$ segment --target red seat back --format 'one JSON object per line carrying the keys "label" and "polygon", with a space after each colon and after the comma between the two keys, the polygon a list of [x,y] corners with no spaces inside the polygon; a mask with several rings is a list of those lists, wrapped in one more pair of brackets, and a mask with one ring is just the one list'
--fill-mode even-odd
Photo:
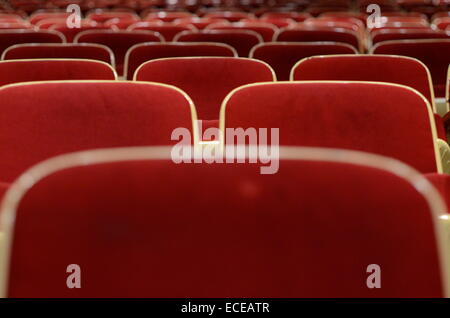
{"label": "red seat back", "polygon": [[[279,140],[281,145],[311,146],[341,148],[365,151],[399,159],[423,172],[434,172],[442,170],[435,141],[437,137],[431,107],[427,101],[413,90],[407,87],[384,83],[356,82],[284,82],[286,83],[256,84],[235,90],[226,100],[221,110],[221,129],[241,127],[245,129],[249,127],[262,128],[280,128]],[[227,144],[234,141],[226,139]]]}
{"label": "red seat back", "polygon": [[81,81],[77,82],[46,82],[6,86],[0,89],[0,98],[2,102],[2,115],[0,119],[0,181],[10,182],[26,169],[40,161],[61,154],[80,150],[111,147],[154,145],[168,145],[176,143],[171,138],[172,131],[179,127],[184,127],[192,131],[192,121],[195,116],[195,110],[185,94],[174,88],[155,84],[112,81]]}
{"label": "red seat back", "polygon": [[[392,160],[346,151],[293,149],[289,159],[281,159],[279,172],[269,177],[260,174],[255,164],[176,164],[151,148],[137,150],[88,152],[56,159],[37,170],[30,171],[15,185],[15,195],[9,195],[2,211],[3,221],[12,219],[16,222],[4,223],[11,252],[6,297],[141,297],[211,298],[244,297],[443,297],[448,266],[445,261],[447,243],[440,218],[445,205],[433,187],[419,174],[408,167]],[[67,288],[66,281],[73,272],[72,264],[79,265],[81,288]],[[368,285],[373,264],[379,266],[382,288],[371,289]],[[206,197],[204,189],[214,188]],[[0,259],[7,263],[8,257]]]}
{"label": "red seat back", "polygon": [[208,120],[217,120],[219,117],[219,111],[221,103],[228,93],[237,87],[251,83],[273,81],[275,76],[270,66],[260,61],[241,58],[223,57],[195,57],[191,58],[170,58],[150,61],[142,65],[135,73],[135,80],[165,83],[178,87],[187,93],[193,100],[196,105],[199,119]]}
{"label": "red seat back", "polygon": [[263,42],[262,37],[254,31],[242,30],[205,30],[197,32],[187,31],[178,34],[174,39],[174,41],[179,42],[215,42],[227,44],[235,48],[238,53],[239,57],[248,57],[250,50],[256,45]]}
{"label": "red seat back", "polygon": [[30,60],[14,60],[0,61],[0,86],[16,83],[39,81],[83,80],[116,80],[116,75],[115,70],[108,64],[100,61],[77,59],[32,59]]}
{"label": "red seat back", "polygon": [[114,56],[111,50],[107,47],[99,44],[79,43],[66,43],[64,44],[19,44],[10,47],[3,52],[2,60],[21,59],[31,59],[54,58],[65,58],[88,59],[103,61],[114,66]]}
{"label": "red seat back", "polygon": [[11,46],[16,44],[29,43],[65,43],[65,37],[60,33],[53,31],[39,30],[41,31],[27,30],[0,30],[0,54],[2,54],[4,50]]}
{"label": "red seat back", "polygon": [[356,49],[352,46],[344,43],[326,42],[310,42],[306,43],[284,42],[273,42],[271,43],[265,43],[255,46],[250,53],[250,57],[266,62],[275,70],[278,80],[289,80],[291,69],[297,62],[304,58],[316,55],[331,54],[348,54],[357,53]]}
{"label": "red seat back", "polygon": [[424,30],[416,29],[384,29],[371,33],[372,44],[376,44],[380,42],[394,40],[417,39],[432,39],[437,38],[446,39],[450,39],[450,35],[447,35],[444,31],[440,31],[431,29],[422,29]]}
{"label": "red seat back", "polygon": [[132,80],[134,73],[139,66],[145,62],[156,59],[174,57],[214,56],[231,57],[236,57],[237,55],[236,51],[231,46],[220,43],[189,43],[174,42],[170,43],[144,43],[133,46],[127,53],[125,63],[125,74],[127,75],[127,79]]}
{"label": "red seat back", "polygon": [[372,53],[377,54],[388,54],[401,55],[413,57],[423,62],[427,66],[430,71],[433,82],[435,97],[444,97],[447,77],[446,73],[448,66],[450,63],[450,39],[428,39],[426,40],[408,40],[390,41],[382,43],[379,43],[372,48]]}
{"label": "red seat back", "polygon": [[190,25],[185,25],[185,26],[172,23],[150,22],[138,22],[129,26],[126,30],[144,30],[153,31],[161,34],[166,41],[172,41],[175,36],[180,33],[184,31],[194,31],[197,29]]}
{"label": "red seat back", "polygon": [[75,43],[95,43],[104,45],[110,48],[114,52],[116,63],[116,69],[119,75],[123,74],[124,61],[126,52],[135,44],[146,42],[161,42],[163,39],[159,33],[148,31],[124,31],[93,30],[80,33],[75,39]]}

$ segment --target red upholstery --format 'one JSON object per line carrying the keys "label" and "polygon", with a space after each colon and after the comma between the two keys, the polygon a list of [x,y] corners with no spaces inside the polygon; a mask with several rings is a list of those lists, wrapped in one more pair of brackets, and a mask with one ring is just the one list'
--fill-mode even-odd
{"label": "red upholstery", "polygon": [[42,20],[46,19],[65,18],[69,17],[71,14],[72,13],[64,12],[43,12],[39,13],[36,13],[30,16],[29,18],[29,22],[32,24],[36,24]]}
{"label": "red upholstery", "polygon": [[411,87],[415,89],[425,96],[432,106],[433,103],[429,73],[425,66],[417,60],[401,56],[385,55],[342,55],[338,56],[316,56],[304,60],[295,67],[292,71],[292,79],[299,81],[324,80],[335,81],[362,81],[385,82],[394,83]]}
{"label": "red upholstery", "polygon": [[136,21],[135,19],[126,19],[112,18],[114,19],[110,19],[102,23],[103,26],[114,29],[126,30],[129,26],[137,22]]}
{"label": "red upholstery", "polygon": [[54,25],[65,25],[67,21],[67,18],[51,18],[47,19],[44,19],[39,21],[35,26],[36,27],[40,29],[48,29],[52,27]]}
{"label": "red upholstery", "polygon": [[123,74],[124,61],[125,55],[129,48],[136,44],[146,42],[161,42],[162,38],[158,33],[150,31],[113,31],[99,30],[97,31],[86,31],[78,35],[75,40],[76,43],[80,43],[84,42],[89,43],[98,43],[109,47],[114,52],[116,63],[116,69],[119,75]]}
{"label": "red upholstery", "polygon": [[224,19],[230,22],[237,22],[243,19],[254,17],[250,14],[245,12],[243,12],[221,11],[223,12],[218,11],[220,12],[213,12],[205,14],[204,17],[209,18],[217,18]]}
{"label": "red upholstery", "polygon": [[205,29],[208,25],[216,23],[227,23],[228,21],[223,19],[215,18],[207,18],[191,17],[187,17],[185,18],[177,19],[173,22],[179,25],[191,25],[200,30]]}
{"label": "red upholstery", "polygon": [[302,22],[307,19],[311,17],[311,15],[307,13],[301,13],[295,12],[286,11],[282,12],[268,12],[264,13],[261,17],[262,19],[267,18],[288,18],[293,20],[297,22]]}
{"label": "red upholstery", "polygon": [[274,26],[270,24],[262,22],[237,22],[235,23],[218,23],[209,25],[206,29],[215,30],[246,30],[253,31],[257,33],[262,37],[265,42],[269,42],[272,41],[273,37],[278,29]]}
{"label": "red upholstery", "polygon": [[384,41],[394,40],[415,39],[423,39],[444,38],[450,39],[450,35],[447,35],[444,31],[440,31],[429,29],[420,30],[414,29],[384,29],[372,33],[371,37],[372,39],[372,43],[375,44]]}
{"label": "red upholstery", "polygon": [[53,30],[63,33],[66,38],[68,43],[72,43],[79,33],[90,30],[112,30],[110,29],[112,28],[101,25],[99,25],[95,23],[88,23],[86,22],[81,24],[82,25],[78,28],[69,28],[66,23],[53,25],[48,29]]}
{"label": "red upholstery", "polygon": [[15,29],[34,29],[34,26],[24,22],[18,23],[5,23],[1,21],[0,22],[0,30]]}
{"label": "red upholstery", "polygon": [[189,103],[185,96],[173,88],[147,83],[106,81],[94,83],[90,82],[53,82],[4,87],[0,89],[0,96],[2,112],[0,119],[0,181],[10,182],[31,165],[50,157],[65,153],[81,150],[98,148],[151,145],[166,145],[176,143],[170,139],[173,129],[180,127],[192,128],[191,112]]}
{"label": "red upholstery", "polygon": [[197,109],[198,118],[204,120],[218,120],[220,107],[222,101],[230,91],[240,86],[252,83],[269,81],[273,81],[273,73],[269,66],[261,62],[255,60],[225,57],[194,57],[192,58],[174,58],[150,61],[144,64],[138,69],[135,76],[136,80],[143,81],[159,82],[176,86],[180,88],[184,91],[192,98]]}
{"label": "red upholstery", "polygon": [[344,29],[340,28],[322,27],[314,27],[302,26],[300,27],[282,29],[275,37],[274,41],[297,42],[326,41],[340,42],[349,44],[353,46],[359,50],[360,46],[358,35],[354,32]]}
{"label": "red upholstery", "polygon": [[[438,190],[441,195],[441,196],[445,201],[447,205],[447,207],[450,207],[450,175],[449,175],[445,173],[438,174],[440,173],[430,173],[425,175],[425,176],[433,185]],[[450,210],[448,210],[444,212],[450,212]]]}
{"label": "red upholstery", "polygon": [[40,81],[65,80],[115,80],[116,76],[114,71],[110,65],[98,61],[77,59],[35,59],[31,60],[16,60],[0,61],[0,86],[10,84],[23,82]]}
{"label": "red upholstery", "polygon": [[104,12],[93,12],[87,15],[86,18],[93,21],[102,23],[113,18],[117,18],[127,20],[132,19],[137,21],[139,18],[135,13],[127,12],[117,12],[111,11],[113,12],[108,12],[102,11]]}
{"label": "red upholstery", "polygon": [[256,45],[263,41],[260,35],[253,31],[243,30],[202,30],[204,31],[195,32],[189,31],[183,32],[175,37],[174,41],[181,42],[215,42],[227,44],[235,48],[238,53],[239,57],[247,57],[251,49]]}
{"label": "red upholstery", "polygon": [[184,18],[188,18],[193,16],[191,13],[187,12],[167,12],[161,11],[159,12],[152,12],[148,14],[144,17],[144,20],[159,20],[165,22],[172,22],[178,19]]}
{"label": "red upholstery", "polygon": [[38,31],[28,30],[0,30],[0,55],[7,48],[11,46],[16,44],[27,43],[63,43],[65,39],[63,35],[59,33],[52,31],[48,31],[42,30]]}
{"label": "red upholstery", "polygon": [[286,27],[293,26],[297,23],[295,20],[287,18],[270,18],[265,17],[267,18],[253,19],[245,19],[240,22],[255,22],[259,21],[260,22],[272,24],[278,28],[282,28]]}
{"label": "red upholstery", "polygon": [[437,28],[441,30],[445,30],[449,25],[450,27],[450,17],[442,17],[444,18],[440,18],[433,20],[433,25]]}
{"label": "red upholstery", "polygon": [[151,22],[138,22],[129,26],[126,30],[147,30],[157,32],[163,36],[166,41],[172,41],[175,36],[176,35],[184,31],[196,31],[195,27],[189,25],[185,26],[171,23]]}
{"label": "red upholstery", "polygon": [[[289,82],[249,86],[236,91],[229,99],[225,109],[225,128],[231,127],[280,128],[280,145],[296,145],[341,148],[365,151],[399,159],[423,172],[437,172],[437,167],[434,143],[429,112],[431,112],[421,96],[403,87],[380,84],[332,82]],[[227,139],[227,143],[233,142]]]}
{"label": "red upholstery", "polygon": [[277,75],[277,79],[282,81],[289,80],[291,69],[297,62],[304,58],[316,55],[331,54],[348,54],[357,53],[356,49],[348,44],[331,42],[308,42],[304,43],[286,42],[273,42],[259,45],[253,48],[249,57],[254,58],[267,62],[274,69]]}
{"label": "red upholstery", "polygon": [[4,195],[9,188],[10,184],[8,183],[0,182],[0,201],[1,201]]}
{"label": "red upholstery", "polygon": [[69,44],[20,44],[10,47],[4,51],[2,59],[6,60],[15,59],[63,58],[91,59],[98,60],[114,65],[114,56],[109,48],[105,46],[97,44],[80,43],[80,44],[71,43]]}
{"label": "red upholstery", "polygon": [[[21,199],[16,212],[9,279],[8,297],[174,297],[178,298],[241,297],[444,297],[434,223],[437,216],[422,193],[412,184],[388,171],[359,164],[305,160],[284,160],[278,173],[268,177],[260,174],[254,164],[175,164],[169,160],[146,160],[142,159],[75,166],[57,171],[39,180]],[[78,264],[81,270],[81,288],[66,288],[66,269],[69,264]],[[382,288],[370,289],[366,286],[367,268],[371,264],[380,264]],[[333,156],[324,154],[321,159],[330,160]],[[215,189],[205,196],[204,189]]]}
{"label": "red upholstery", "polygon": [[148,43],[138,44],[131,48],[127,53],[125,64],[127,79],[132,80],[134,73],[139,66],[145,62],[151,60],[163,58],[176,57],[211,56],[235,57],[237,54],[233,48],[225,44],[219,43],[183,43],[173,42],[171,43]]}
{"label": "red upholstery", "polygon": [[430,71],[433,82],[435,94],[436,97],[444,97],[447,78],[447,69],[450,62],[450,39],[430,39],[426,40],[409,40],[391,41],[377,44],[372,50],[374,54],[391,54],[408,56],[416,58],[422,61],[427,66]]}

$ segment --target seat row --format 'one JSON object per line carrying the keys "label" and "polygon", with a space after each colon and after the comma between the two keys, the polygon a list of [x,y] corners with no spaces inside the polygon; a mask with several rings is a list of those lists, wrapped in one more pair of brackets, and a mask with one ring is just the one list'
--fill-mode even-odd
{"label": "seat row", "polygon": [[[201,42],[177,43],[160,43],[156,42],[142,43],[148,41],[154,34],[135,34],[131,36],[122,37],[119,33],[115,33],[102,40],[87,38],[85,42],[97,42],[92,44],[83,43],[75,44],[14,44],[22,41],[15,38],[10,38],[11,42],[5,42],[4,50],[2,56],[2,60],[17,59],[50,58],[82,58],[97,59],[112,64],[117,70],[120,75],[124,74],[125,78],[132,79],[135,71],[141,64],[149,60],[160,58],[190,56],[235,56],[240,49],[242,55],[243,51],[247,52],[247,56],[267,62],[274,69],[279,80],[288,80],[290,71],[299,60],[313,55],[338,54],[349,54],[356,53],[355,49],[345,43],[327,42],[283,42],[263,43],[242,41],[250,34],[226,34],[212,33],[203,38],[186,38],[186,40]],[[413,40],[391,41],[377,44],[372,50],[372,54],[399,55],[408,56],[419,59],[430,69],[436,96],[441,98],[445,96],[446,74],[447,67],[450,63],[450,40],[442,39],[432,40]],[[28,43],[31,39],[24,39]],[[223,42],[221,44],[210,42]]]}
{"label": "seat row", "polygon": [[427,179],[409,166],[390,158],[354,151],[317,148],[280,148],[280,171],[269,178],[259,174],[258,164],[174,164],[170,158],[170,149],[155,147],[140,147],[81,152],[50,159],[30,169],[17,180],[4,199],[0,211],[0,297],[214,297],[450,297],[449,221],[445,203]]}
{"label": "seat row", "polygon": [[[133,78],[138,81],[155,82],[176,86],[186,92],[195,102],[199,119],[208,121],[208,125],[217,126],[221,102],[229,92],[240,86],[259,82],[276,81],[277,77],[269,65],[259,60],[229,57],[186,57],[182,58],[170,58],[154,59],[144,63],[138,67]],[[438,109],[430,73],[425,65],[416,59],[392,55],[351,55],[340,54],[308,57],[301,60],[290,70],[290,80],[322,80],[387,82],[399,84],[414,88],[426,98],[431,106],[436,118],[439,135],[442,139],[446,140],[441,119],[437,113],[445,114],[447,110]],[[4,85],[32,81],[73,80],[115,80],[118,76],[109,64],[97,61],[78,59],[41,59],[23,60],[8,60],[0,62],[0,85]],[[287,58],[281,66],[286,67],[292,63]],[[217,50],[227,48],[211,45]],[[183,47],[187,51],[192,50],[191,46]],[[141,48],[148,49],[148,44]],[[448,85],[449,80],[445,79]]]}

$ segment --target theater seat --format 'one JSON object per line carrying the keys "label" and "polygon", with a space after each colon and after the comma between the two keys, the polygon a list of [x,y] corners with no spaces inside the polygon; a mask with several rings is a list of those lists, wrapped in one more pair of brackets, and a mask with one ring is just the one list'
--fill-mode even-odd
{"label": "theater seat", "polygon": [[[386,83],[366,82],[307,81],[303,82],[261,83],[240,87],[228,95],[221,108],[220,125],[222,132],[227,128],[279,128],[279,145],[311,146],[341,148],[365,151],[399,159],[423,173],[442,172],[442,165],[437,144],[437,135],[434,120],[429,102],[414,90],[405,86]],[[225,139],[225,145],[234,142],[232,136]]]}
{"label": "theater seat", "polygon": [[162,35],[166,41],[172,41],[175,36],[180,33],[184,31],[196,31],[195,27],[191,25],[180,25],[173,23],[150,22],[138,22],[129,26],[127,30],[131,31],[136,30],[146,30],[156,32]]}
{"label": "theater seat", "polygon": [[[116,150],[100,150],[67,155],[47,161],[31,169],[14,184],[7,196],[0,214],[9,253],[0,255],[1,264],[7,273],[3,276],[0,295],[4,297],[107,297],[244,298],[339,297],[448,297],[449,245],[443,211],[446,207],[436,190],[424,177],[409,167],[392,159],[350,151],[304,148],[280,149],[280,170],[270,177],[260,174],[257,164],[174,164],[170,158],[170,149],[163,151],[157,147]],[[367,288],[374,266],[381,270],[381,288]],[[81,288],[68,288],[66,281],[72,282],[77,267],[79,271]],[[203,189],[214,188],[206,195]]]}
{"label": "theater seat", "polygon": [[60,33],[55,31],[41,30],[37,31],[33,30],[0,30],[0,54],[2,54],[4,50],[11,46],[16,44],[29,43],[65,43],[65,37]]}
{"label": "theater seat", "polygon": [[408,40],[388,41],[379,43],[371,49],[371,53],[376,54],[388,54],[401,55],[413,57],[423,62],[427,66],[430,71],[433,82],[435,96],[441,98],[445,96],[446,74],[448,65],[450,64],[450,39],[420,39],[418,40]]}
{"label": "theater seat", "polygon": [[164,83],[178,87],[187,93],[193,100],[196,106],[199,120],[207,120],[218,121],[220,106],[227,94],[237,87],[251,83],[272,81],[276,80],[274,72],[266,63],[256,60],[242,58],[224,57],[189,57],[185,58],[169,58],[150,61],[143,64],[137,69],[133,80]]}
{"label": "theater seat", "polygon": [[113,52],[108,47],[99,44],[83,43],[46,44],[34,43],[30,44],[19,44],[9,47],[4,51],[1,60],[22,59],[42,59],[47,58],[51,59],[58,58],[81,59],[87,59],[103,61],[113,66],[115,65]]}
{"label": "theater seat", "polygon": [[0,181],[9,182],[13,180],[27,168],[42,160],[61,154],[81,150],[97,148],[154,145],[170,145],[175,143],[171,138],[172,131],[179,127],[184,127],[192,131],[193,138],[197,136],[196,130],[192,123],[195,118],[195,109],[187,95],[175,88],[164,85],[145,83],[113,81],[64,81],[62,82],[45,82],[11,85],[0,88],[1,111],[0,122]]}
{"label": "theater seat", "polygon": [[99,61],[79,59],[30,59],[26,60],[14,60],[0,61],[0,86],[16,83],[24,82],[43,81],[78,80],[116,80],[117,76],[115,71],[109,64]]}
{"label": "theater seat", "polygon": [[104,45],[110,48],[114,52],[116,64],[116,69],[120,77],[123,75],[124,61],[126,52],[135,44],[147,42],[161,42],[165,39],[158,33],[150,31],[136,30],[138,31],[128,31],[122,30],[118,31],[102,30],[91,30],[79,33],[74,40],[75,43],[95,43]]}
{"label": "theater seat", "polygon": [[356,54],[357,52],[355,48],[349,44],[332,42],[272,42],[270,43],[263,43],[256,46],[252,49],[249,56],[256,59],[261,60],[269,64],[275,71],[277,75],[277,79],[284,81],[289,80],[291,69],[297,62],[304,58],[316,55],[333,54]]}
{"label": "theater seat", "polygon": [[281,42],[307,42],[328,41],[346,43],[351,45],[359,51],[363,50],[360,41],[359,36],[356,32],[341,28],[327,27],[317,27],[305,25],[300,25],[293,28],[286,28],[279,30],[274,37],[274,41]]}
{"label": "theater seat", "polygon": [[237,57],[237,53],[235,49],[228,45],[221,43],[194,43],[172,42],[170,43],[144,43],[138,44],[129,49],[125,58],[125,72],[127,79],[132,80],[136,69],[142,64],[147,61],[156,59],[174,57],[214,56],[231,57]]}
{"label": "theater seat", "polygon": [[384,29],[371,33],[371,40],[373,45],[385,41],[397,40],[416,39],[450,39],[450,35],[447,35],[445,31],[429,29],[420,30],[414,29]]}
{"label": "theater seat", "polygon": [[438,137],[447,140],[442,119],[437,113],[431,77],[428,69],[421,61],[409,57],[393,55],[340,55],[338,56],[318,56],[307,58],[298,62],[292,70],[291,79],[296,81],[309,80],[367,81],[396,83],[414,88],[426,98],[428,99],[435,115]]}
{"label": "theater seat", "polygon": [[248,57],[250,50],[256,45],[263,42],[262,37],[254,31],[244,30],[202,30],[197,32],[187,31],[183,32],[174,37],[174,42],[214,42],[223,43],[231,46],[237,50],[239,57]]}

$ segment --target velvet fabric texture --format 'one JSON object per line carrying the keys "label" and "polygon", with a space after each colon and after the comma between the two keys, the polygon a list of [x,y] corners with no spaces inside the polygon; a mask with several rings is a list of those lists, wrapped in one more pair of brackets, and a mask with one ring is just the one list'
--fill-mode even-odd
{"label": "velvet fabric texture", "polygon": [[450,39],[430,39],[426,40],[401,40],[393,42],[379,43],[374,49],[373,54],[389,54],[409,56],[421,60],[428,68],[430,70],[436,97],[445,97],[445,90],[447,79],[447,70],[450,63]]}
{"label": "velvet fabric texture", "polygon": [[269,42],[273,40],[274,35],[277,30],[273,25],[267,23],[259,22],[238,22],[233,24],[227,23],[220,23],[208,26],[207,29],[212,30],[246,30],[253,31],[257,33],[262,37],[265,42]]}
{"label": "velvet fabric texture", "polygon": [[63,43],[63,39],[57,34],[53,33],[43,30],[38,31],[28,30],[0,30],[0,56],[4,50],[11,46],[16,44],[29,43]]}
{"label": "velvet fabric texture", "polygon": [[[342,163],[288,160],[281,161],[278,173],[269,176],[260,174],[257,164],[175,164],[171,161],[138,160],[81,166],[58,171],[35,184],[20,202],[16,217],[13,242],[8,297],[174,297],[178,298],[259,297],[443,297],[435,236],[429,206],[418,190],[394,174],[375,168]],[[82,288],[67,289],[65,270],[70,263],[81,265]],[[368,264],[381,264],[382,289],[369,289],[366,285]],[[204,189],[214,188],[206,196]]]}
{"label": "velvet fabric texture", "polygon": [[185,96],[173,88],[147,83],[141,83],[108,81],[95,83],[89,82],[64,82],[29,84],[0,88],[1,111],[0,124],[0,181],[9,182],[15,179],[18,175],[31,166],[43,160],[60,154],[89,149],[114,147],[164,145],[176,144],[171,139],[172,130],[182,126],[192,131],[191,110]]}
{"label": "velvet fabric texture", "polygon": [[427,30],[427,29],[422,30],[412,29],[389,29],[385,30],[380,30],[375,32],[371,35],[372,39],[372,43],[375,44],[384,41],[394,40],[415,39],[435,39],[437,38],[450,39],[450,35],[447,35],[445,31],[439,31],[431,29]]}
{"label": "velvet fabric texture", "polygon": [[129,48],[136,44],[146,42],[161,42],[161,38],[159,34],[151,31],[112,31],[104,31],[100,30],[98,31],[91,31],[87,33],[80,34],[77,40],[78,43],[93,43],[102,44],[109,47],[114,52],[116,63],[116,69],[119,75],[123,74],[124,61],[125,55]]}
{"label": "velvet fabric texture", "polygon": [[243,85],[259,82],[273,81],[273,77],[272,70],[266,65],[256,60],[232,58],[233,57],[194,57],[192,58],[177,58],[151,61],[144,64],[136,73],[136,80],[163,83],[175,86],[186,92],[193,100],[197,110],[198,119],[205,120],[217,120],[219,117],[219,113],[222,101],[233,89]]}
{"label": "velvet fabric texture", "polygon": [[163,24],[156,22],[138,22],[128,27],[128,30],[144,30],[153,31],[159,33],[164,37],[165,41],[172,41],[175,35],[184,31],[189,31],[193,30],[193,26],[187,26],[179,25],[171,23],[163,23]]}
{"label": "velvet fabric texture", "polygon": [[[437,171],[437,166],[431,124],[426,104],[420,96],[405,88],[380,84],[360,83],[312,83],[293,82],[258,85],[244,88],[235,92],[227,102],[225,112],[225,128],[279,128],[279,145],[342,148],[369,152],[399,159],[424,173]],[[227,137],[226,143],[234,142]]]}
{"label": "velvet fabric texture", "polygon": [[82,43],[78,44],[63,44],[59,45],[37,44],[33,44],[23,45],[9,49],[5,53],[4,60],[17,59],[31,59],[54,58],[90,59],[97,60],[112,64],[114,58],[108,50],[107,47],[103,47],[99,45],[94,45],[86,43]]}
{"label": "velvet fabric texture", "polygon": [[339,54],[355,54],[358,52],[352,47],[346,44],[331,42],[320,42],[300,43],[288,42],[283,43],[274,42],[270,43],[266,43],[253,49],[251,57],[266,62],[273,68],[276,73],[278,81],[286,81],[290,79],[290,74],[291,70],[296,63],[304,58],[316,55]]}
{"label": "velvet fabric texture", "polygon": [[115,74],[113,69],[107,64],[89,60],[68,60],[55,59],[51,60],[20,60],[0,62],[0,87],[9,84],[24,82],[41,81],[68,80],[115,80]]}
{"label": "velvet fabric texture", "polygon": [[171,43],[145,43],[131,48],[127,54],[127,58],[125,62],[127,66],[127,79],[132,80],[135,72],[138,67],[145,62],[156,59],[173,57],[204,56],[211,56],[234,57],[234,52],[231,46],[220,43],[183,43],[173,42]]}
{"label": "velvet fabric texture", "polygon": [[180,42],[213,42],[224,43],[229,45],[236,49],[240,57],[248,57],[250,51],[255,45],[260,44],[262,40],[260,36],[256,33],[252,31],[244,30],[203,30],[198,32],[192,31],[187,31],[182,33],[175,37],[175,41]]}
{"label": "velvet fabric texture", "polygon": [[284,29],[279,32],[274,40],[280,42],[300,42],[323,41],[328,41],[346,43],[352,45],[355,49],[359,50],[360,45],[358,36],[355,32],[340,28],[324,27],[317,27],[299,26],[297,27]]}

